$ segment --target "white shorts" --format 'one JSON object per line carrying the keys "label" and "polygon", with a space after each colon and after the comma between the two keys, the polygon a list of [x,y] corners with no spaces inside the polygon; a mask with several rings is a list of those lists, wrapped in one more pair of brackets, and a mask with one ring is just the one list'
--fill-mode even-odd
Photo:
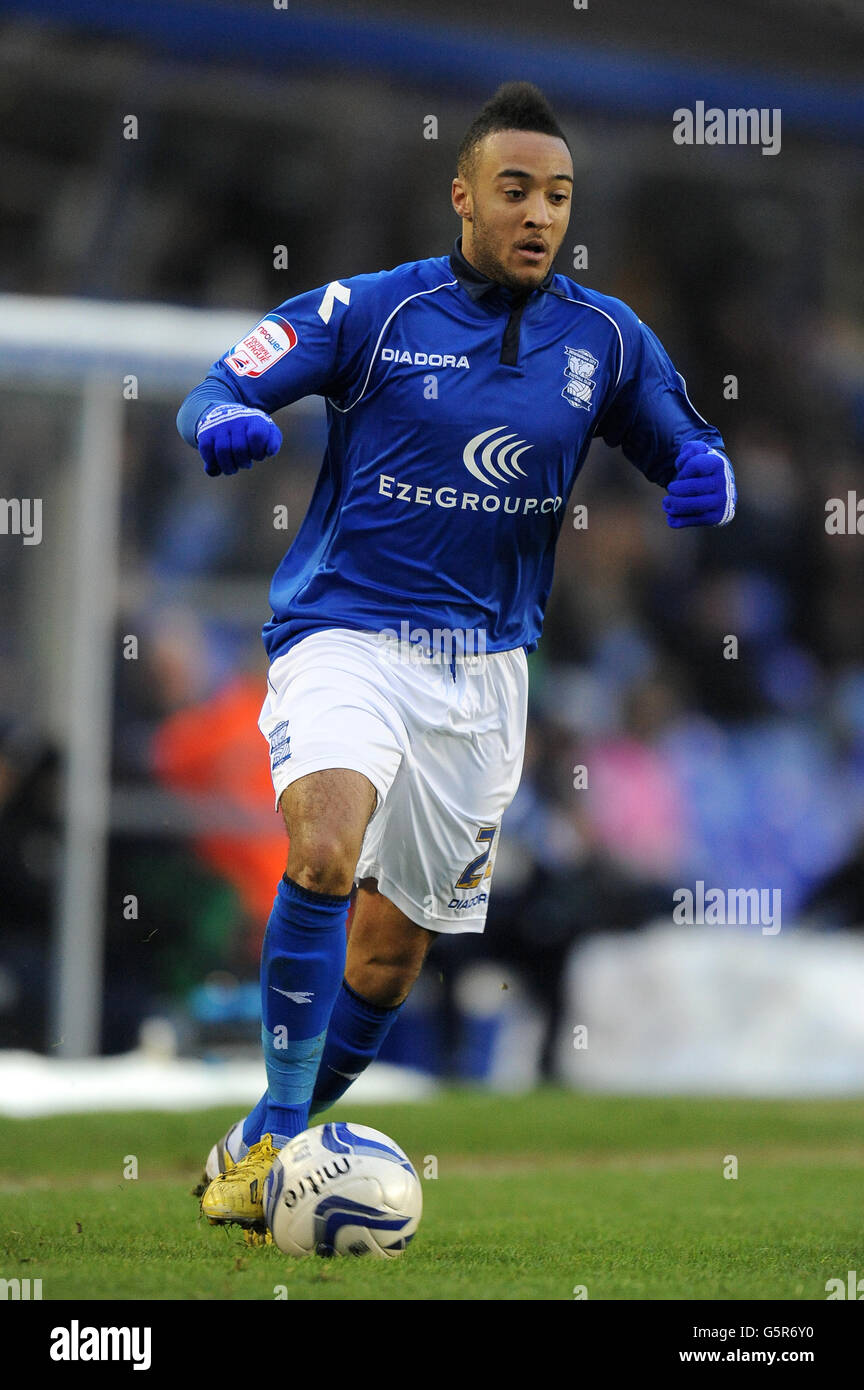
{"label": "white shorts", "polygon": [[527,659],[523,648],[466,659],[393,658],[376,634],[335,627],[309,634],[272,663],[259,726],[269,745],[276,803],[290,783],[319,769],[346,768],[365,773],[377,792],[376,805],[367,827],[354,879],[376,878],[379,890],[417,924],[440,933],[480,932],[484,929],[501,818],[517,791],[523,764],[528,690]]}

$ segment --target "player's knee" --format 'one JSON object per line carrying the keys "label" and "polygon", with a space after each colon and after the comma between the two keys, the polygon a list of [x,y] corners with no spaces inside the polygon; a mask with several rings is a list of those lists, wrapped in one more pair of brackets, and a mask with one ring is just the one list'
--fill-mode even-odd
{"label": "player's knee", "polygon": [[289,851],[288,864],[289,876],[306,888],[315,892],[344,895],[351,891],[358,850],[337,834],[321,834],[292,840]]}
{"label": "player's knee", "polygon": [[409,993],[415,982],[423,961],[412,956],[401,956],[384,959],[373,957],[352,961],[346,975],[349,985],[360,995],[374,1005],[384,1008],[394,1007],[402,1003]]}

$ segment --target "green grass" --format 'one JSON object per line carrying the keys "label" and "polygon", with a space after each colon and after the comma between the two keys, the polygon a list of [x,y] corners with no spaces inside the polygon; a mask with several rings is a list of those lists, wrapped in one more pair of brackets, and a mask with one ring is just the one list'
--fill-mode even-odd
{"label": "green grass", "polygon": [[[197,1219],[197,1205],[190,1193],[210,1144],[236,1116],[231,1110],[173,1114],[136,1113],[4,1122],[0,1135],[0,1277],[42,1278],[44,1299],[273,1299],[281,1285],[292,1300],[571,1300],[581,1284],[591,1300],[825,1300],[825,1281],[864,1267],[861,1172],[864,1155],[864,1106],[857,1102],[787,1102],[589,1097],[551,1089],[516,1098],[458,1090],[428,1104],[362,1107],[345,1103],[331,1113],[385,1129],[405,1147],[420,1173],[434,1155],[439,1177],[424,1179],[424,1216],[416,1241],[400,1261],[289,1259],[274,1249],[248,1250],[239,1233],[211,1228]],[[723,1178],[726,1155],[738,1157],[738,1179]],[[129,1155],[138,1158],[138,1180],[122,1177]]]}

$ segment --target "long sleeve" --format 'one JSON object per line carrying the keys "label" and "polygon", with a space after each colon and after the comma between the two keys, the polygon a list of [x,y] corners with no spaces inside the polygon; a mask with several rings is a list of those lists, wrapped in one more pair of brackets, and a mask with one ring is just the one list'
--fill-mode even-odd
{"label": "long sleeve", "polygon": [[596,431],[610,447],[620,446],[626,457],[651,481],[665,487],[675,478],[675,460],[683,444],[689,440],[701,440],[725,454],[725,445],[720,433],[699,414],[689,399],[683,377],[678,373],[662,345],[651,329],[632,315],[637,330],[628,336],[625,366],[619,386]]}
{"label": "long sleeve", "polygon": [[212,405],[239,403],[239,396],[226,381],[219,377],[209,375],[190,392],[182,403],[177,416],[177,428],[184,441],[194,448],[196,444],[196,428],[201,417]]}

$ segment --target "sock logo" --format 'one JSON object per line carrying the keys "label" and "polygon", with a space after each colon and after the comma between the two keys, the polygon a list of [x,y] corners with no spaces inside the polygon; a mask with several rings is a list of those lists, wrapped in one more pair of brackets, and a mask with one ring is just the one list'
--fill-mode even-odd
{"label": "sock logo", "polygon": [[288,998],[293,1002],[297,1004],[309,1004],[314,996],[314,991],[291,991],[280,989],[275,986],[270,986],[270,988]]}

